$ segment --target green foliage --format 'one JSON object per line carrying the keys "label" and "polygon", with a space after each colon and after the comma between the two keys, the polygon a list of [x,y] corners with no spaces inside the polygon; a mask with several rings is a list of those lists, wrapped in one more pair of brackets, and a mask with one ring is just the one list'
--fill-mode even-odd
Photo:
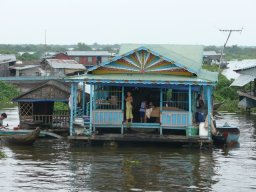
{"label": "green foliage", "polygon": [[5,153],[1,151],[0,152],[0,158],[6,158],[7,157]]}
{"label": "green foliage", "polygon": [[209,71],[215,72],[219,72],[218,71],[219,66],[217,65],[212,65],[204,64],[203,67],[203,69],[205,69]]}
{"label": "green foliage", "polygon": [[[238,99],[238,95],[237,92],[238,88],[234,87],[230,87],[232,81],[228,80],[224,75],[220,74],[218,78],[218,82],[215,88],[214,93],[214,101],[217,102],[224,102],[224,104],[218,109],[227,111],[234,112],[237,110]],[[203,68],[210,71],[214,71],[217,72],[218,70],[218,65],[203,65]]]}
{"label": "green foliage", "polygon": [[17,59],[23,61],[30,61],[39,60],[41,56],[41,54],[37,53],[32,54],[26,53],[23,54],[18,56],[17,55]]}
{"label": "green foliage", "polygon": [[75,48],[74,50],[81,51],[91,51],[92,50],[90,46],[89,46],[84,43],[78,43]]}
{"label": "green foliage", "polygon": [[238,109],[238,107],[237,106],[239,101],[237,100],[239,99],[234,100],[230,100],[229,98],[227,99],[225,99],[225,101],[223,105],[217,110],[222,111],[236,112]]}
{"label": "green foliage", "polygon": [[[248,59],[256,59],[256,47],[239,47],[236,45],[232,45],[234,46],[227,46],[224,51],[224,59],[228,61],[231,60],[235,60],[235,59],[239,60]],[[207,51],[215,51],[220,53],[223,48],[221,45],[220,47],[214,46],[206,46],[204,50]]]}
{"label": "green foliage", "polygon": [[59,102],[55,102],[54,105],[54,111],[69,110],[69,107],[67,103]]}
{"label": "green foliage", "polygon": [[11,99],[19,95],[19,92],[18,91],[13,85],[0,81],[0,105],[2,105],[6,103],[8,103],[12,100]]}

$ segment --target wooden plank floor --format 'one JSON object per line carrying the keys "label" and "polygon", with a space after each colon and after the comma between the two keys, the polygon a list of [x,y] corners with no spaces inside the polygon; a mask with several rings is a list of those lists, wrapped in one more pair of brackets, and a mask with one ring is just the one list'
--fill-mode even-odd
{"label": "wooden plank floor", "polygon": [[157,134],[134,133],[118,134],[109,134],[105,133],[107,134],[95,135],[90,136],[92,137],[82,136],[69,136],[68,139],[71,140],[79,140],[100,141],[106,141],[127,142],[148,142],[153,143],[151,142],[160,143],[206,143],[211,144],[212,140],[207,137],[201,137],[197,136],[189,137],[181,135],[163,135],[161,136]]}

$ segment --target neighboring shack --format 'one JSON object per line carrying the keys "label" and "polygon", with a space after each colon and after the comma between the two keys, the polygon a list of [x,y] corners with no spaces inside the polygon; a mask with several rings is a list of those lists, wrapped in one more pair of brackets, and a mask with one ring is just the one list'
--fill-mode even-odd
{"label": "neighboring shack", "polygon": [[54,126],[60,128],[65,128],[69,127],[69,111],[54,111],[54,102],[61,102],[68,103],[70,95],[70,88],[67,83],[63,83],[58,81],[48,81],[48,82],[14,98],[13,101],[18,103],[19,113],[20,124],[22,128],[27,128],[39,125],[49,128],[54,127]]}
{"label": "neighboring shack", "polygon": [[4,55],[0,55],[0,77],[6,77],[10,76],[10,71],[9,67],[14,65],[16,62],[16,56],[13,54],[2,54]]}
{"label": "neighboring shack", "polygon": [[[256,107],[256,64],[246,67],[235,70],[233,70],[241,75],[230,85],[233,86],[242,87],[240,91],[238,91],[238,95],[240,96],[239,101],[238,107],[241,108],[245,109],[250,111],[250,109]],[[245,90],[245,85],[248,85],[249,83],[249,89]]]}
{"label": "neighboring shack", "polygon": [[84,73],[86,69],[83,65],[78,63],[74,60],[69,60],[51,59],[45,59],[43,63],[43,67],[45,71],[47,76],[60,76],[60,77],[72,75],[82,74]]}
{"label": "neighboring shack", "polygon": [[54,59],[69,60],[74,60],[88,68],[109,60],[112,56],[112,54],[107,51],[69,51],[62,53],[58,53],[51,57]]}
{"label": "neighboring shack", "polygon": [[12,66],[9,67],[10,71],[10,76],[14,76],[18,77],[23,76],[42,76],[43,73],[41,67],[40,63],[30,64],[25,63],[21,64],[16,64]]}

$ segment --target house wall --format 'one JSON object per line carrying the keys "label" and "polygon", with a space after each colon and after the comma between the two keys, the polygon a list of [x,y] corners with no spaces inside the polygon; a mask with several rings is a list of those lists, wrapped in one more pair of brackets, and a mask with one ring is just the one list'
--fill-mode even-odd
{"label": "house wall", "polygon": [[10,76],[10,72],[8,66],[9,68],[9,63],[2,63],[4,64],[0,64],[0,77],[6,77]]}
{"label": "house wall", "polygon": [[[63,53],[60,53],[54,56],[55,59],[68,60],[74,60],[81,64],[86,65],[84,66],[91,65],[96,65],[97,63],[97,57],[95,56],[69,56]],[[101,57],[101,61],[103,62],[108,61],[108,57],[106,56],[98,56]],[[88,57],[91,57],[92,59],[92,61],[88,61]]]}
{"label": "house wall", "polygon": [[41,76],[41,74],[39,68],[29,68],[31,69],[20,70],[16,70],[16,76]]}
{"label": "house wall", "polygon": [[54,58],[55,59],[68,60],[72,59],[67,55],[63,53],[58,53],[60,54],[56,54]]}

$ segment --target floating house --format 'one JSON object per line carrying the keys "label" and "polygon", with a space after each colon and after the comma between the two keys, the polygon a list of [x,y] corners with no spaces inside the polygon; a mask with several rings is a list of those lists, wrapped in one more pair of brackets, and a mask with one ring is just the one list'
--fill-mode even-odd
{"label": "floating house", "polygon": [[[254,64],[249,66],[234,70],[236,72],[240,74],[240,76],[230,85],[233,86],[241,87],[241,89],[242,90],[238,91],[239,99],[238,107],[241,108],[245,109],[250,111],[251,108],[255,108],[256,106],[256,64]],[[248,85],[249,84],[248,88],[250,88],[246,90],[244,85]]]}
{"label": "floating house", "polygon": [[15,65],[16,61],[16,56],[13,54],[0,54],[0,77],[9,77],[11,73],[9,67]]}
{"label": "floating house", "polygon": [[68,103],[70,95],[70,87],[66,84],[62,82],[56,81],[49,81],[44,84],[33,89],[25,93],[24,93],[13,99],[13,101],[18,103],[20,124],[21,128],[34,128],[37,126],[48,128],[66,128],[66,131],[69,126],[69,110],[65,110],[57,111],[54,110],[54,103],[59,102]]}
{"label": "floating house", "polygon": [[16,64],[12,66],[9,67],[10,71],[10,76],[14,76],[18,77],[23,76],[41,76],[42,72],[42,71],[40,63],[36,63],[34,64]]}
{"label": "floating house", "polygon": [[103,62],[108,61],[109,58],[113,56],[112,55],[110,52],[106,51],[67,51],[63,53],[58,53],[52,56],[52,58],[56,59],[65,60],[74,60],[88,68],[89,67],[91,67]]}
{"label": "floating house", "polygon": [[44,69],[47,75],[52,76],[56,76],[61,77],[71,75],[82,74],[85,72],[86,68],[81,64],[74,60],[70,60],[52,59],[45,59],[42,63]]}
{"label": "floating house", "polygon": [[[193,129],[195,123],[196,105],[198,94],[203,96],[205,105],[204,108],[205,115],[209,114],[208,119],[209,123],[212,112],[212,99],[213,87],[217,84],[218,74],[214,72],[210,72],[202,69],[203,47],[195,45],[155,45],[125,44],[120,47],[119,54],[110,60],[89,69],[85,75],[77,76],[66,78],[66,81],[71,82],[71,105],[70,128],[70,139],[77,139],[77,133],[74,121],[78,118],[77,114],[76,91],[79,83],[86,84],[90,89],[90,101],[87,106],[89,110],[87,114],[89,120],[85,125],[84,134],[89,135],[91,139],[97,139],[94,131],[99,131],[104,133],[104,129],[120,135],[119,139],[124,139],[127,127],[133,130],[157,130],[158,139],[163,138],[167,141],[169,139],[163,136],[176,130],[184,131],[184,140],[192,135]],[[133,99],[133,121],[126,124],[126,105],[125,100],[127,92],[131,92]],[[147,121],[141,121],[139,112],[142,101],[146,101],[152,108]],[[210,140],[211,133],[209,124],[206,139]]]}

